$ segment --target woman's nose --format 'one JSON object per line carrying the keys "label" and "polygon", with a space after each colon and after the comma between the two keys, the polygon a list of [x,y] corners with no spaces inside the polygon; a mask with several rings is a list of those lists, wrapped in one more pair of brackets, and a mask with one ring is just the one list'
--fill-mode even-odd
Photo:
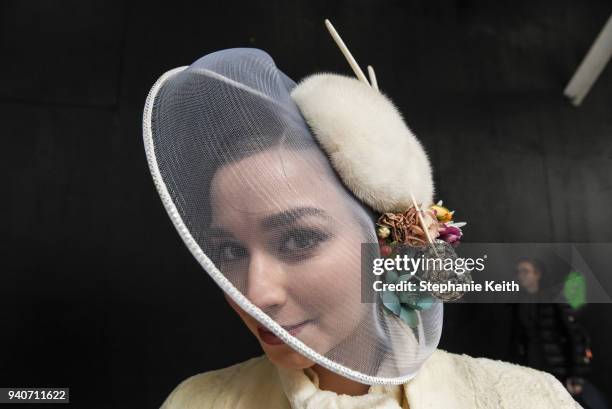
{"label": "woman's nose", "polygon": [[247,298],[255,305],[263,310],[273,308],[277,308],[285,304],[287,296],[286,289],[286,275],[282,263],[269,254],[264,251],[251,253],[247,278]]}

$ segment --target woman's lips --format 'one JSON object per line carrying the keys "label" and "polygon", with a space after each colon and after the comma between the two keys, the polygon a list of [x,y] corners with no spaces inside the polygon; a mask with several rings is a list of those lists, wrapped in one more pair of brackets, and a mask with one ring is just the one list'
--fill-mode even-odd
{"label": "woman's lips", "polygon": [[[285,343],[273,333],[262,326],[258,326],[257,328],[260,339],[265,343],[269,345],[278,345]],[[295,336],[311,321],[305,321],[299,324],[291,326],[283,326],[283,328],[293,336]]]}

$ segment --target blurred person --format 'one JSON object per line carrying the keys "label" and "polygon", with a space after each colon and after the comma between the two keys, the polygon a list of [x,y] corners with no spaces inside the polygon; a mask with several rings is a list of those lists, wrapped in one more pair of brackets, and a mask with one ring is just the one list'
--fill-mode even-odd
{"label": "blurred person", "polygon": [[520,364],[551,373],[564,384],[569,392],[580,402],[584,392],[585,378],[589,372],[592,355],[589,336],[577,321],[577,312],[566,303],[554,302],[555,294],[544,285],[546,274],[544,263],[536,258],[526,257],[518,260],[515,266],[516,278],[521,288],[521,303],[513,304],[513,335],[511,345],[511,360]]}

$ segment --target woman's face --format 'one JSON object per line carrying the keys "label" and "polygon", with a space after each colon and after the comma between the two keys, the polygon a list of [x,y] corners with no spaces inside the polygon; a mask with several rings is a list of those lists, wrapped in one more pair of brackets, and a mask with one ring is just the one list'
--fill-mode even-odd
{"label": "woman's face", "polygon": [[[374,235],[365,238],[364,228],[369,222],[367,214],[344,190],[335,178],[327,161],[317,150],[292,151],[281,148],[274,148],[226,165],[218,170],[212,182],[211,198],[213,213],[207,237],[209,241],[209,255],[221,272],[253,303],[288,331],[317,352],[324,354],[349,336],[364,318],[368,309],[366,304],[361,303],[360,243],[374,240]],[[257,338],[265,352],[273,362],[284,367],[303,368],[314,364],[286,345],[228,298],[230,304]]]}

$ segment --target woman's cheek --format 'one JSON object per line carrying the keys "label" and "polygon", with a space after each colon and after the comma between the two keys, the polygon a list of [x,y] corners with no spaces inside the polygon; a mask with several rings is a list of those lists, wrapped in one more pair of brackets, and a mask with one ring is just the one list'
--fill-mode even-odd
{"label": "woman's cheek", "polygon": [[292,273],[300,275],[299,284],[293,288],[297,292],[296,299],[308,304],[308,309],[316,309],[324,313],[336,311],[340,308],[344,309],[354,307],[355,302],[359,303],[361,299],[361,281],[360,250],[347,252],[347,239],[340,237],[327,244],[319,254],[311,258],[309,262],[300,266],[299,270]]}

